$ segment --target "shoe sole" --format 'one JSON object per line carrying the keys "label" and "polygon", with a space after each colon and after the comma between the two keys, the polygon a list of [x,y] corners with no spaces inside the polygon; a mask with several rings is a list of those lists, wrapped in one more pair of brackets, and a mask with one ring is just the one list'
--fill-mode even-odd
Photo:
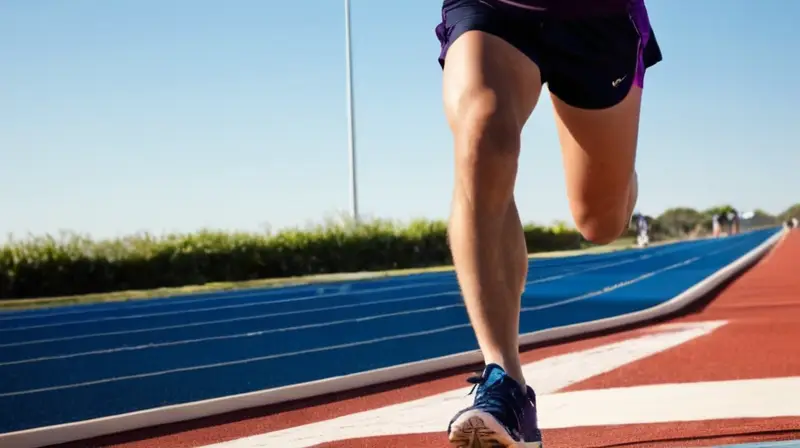
{"label": "shoe sole", "polygon": [[462,413],[452,424],[449,439],[451,446],[455,448],[543,448],[542,442],[519,442],[514,440],[497,420],[489,414],[478,410],[473,410]]}

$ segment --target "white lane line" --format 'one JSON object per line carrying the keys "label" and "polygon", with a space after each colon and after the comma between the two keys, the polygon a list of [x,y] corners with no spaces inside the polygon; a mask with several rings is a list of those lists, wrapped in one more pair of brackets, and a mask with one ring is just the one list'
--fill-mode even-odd
{"label": "white lane line", "polygon": [[[370,282],[378,284],[393,283],[408,280],[411,276],[381,277],[368,273],[369,275],[363,278],[350,279],[339,282],[334,281],[321,283],[317,285],[311,284],[269,288],[255,288],[251,290],[220,291],[215,293],[204,293],[193,297],[189,294],[163,298],[139,303],[119,303],[124,306],[77,309],[55,310],[47,312],[39,312],[19,313],[12,311],[5,315],[0,311],[0,321],[8,321],[34,319],[45,319],[57,316],[133,310],[210,302],[261,296],[266,297],[280,295],[296,295],[313,291],[318,294],[328,294],[330,290],[337,292],[346,292],[352,285],[365,282]],[[558,258],[534,259],[529,263],[537,263],[540,269],[560,269],[577,264],[570,260],[571,256]],[[455,280],[453,272],[423,273],[423,280],[439,284],[448,284]],[[586,254],[592,258],[597,258],[589,263],[598,262],[606,258],[619,258],[632,256],[634,252],[628,253],[629,249],[612,253]],[[669,245],[681,247],[687,245],[682,242]],[[554,263],[560,259],[568,260],[566,263]],[[660,248],[652,247],[644,250],[656,251]],[[404,286],[412,287],[417,286],[412,283]],[[211,297],[202,297],[205,295],[214,295]]]}
{"label": "white lane line", "polygon": [[614,290],[646,279],[654,276],[660,273],[674,269],[683,267],[693,263],[704,257],[715,255],[736,248],[744,243],[739,243],[729,247],[710,252],[701,257],[694,257],[678,263],[653,271],[644,274],[636,278],[607,287],[575,297],[562,300],[550,303],[522,308],[521,312],[535,311],[560,306],[598,296]]}
{"label": "white lane line", "polygon": [[274,317],[278,317],[323,312],[385,304],[398,303],[428,299],[451,295],[459,295],[459,292],[445,292],[440,293],[408,297],[404,298],[372,301],[291,311],[278,312],[244,316],[240,317],[196,322],[184,324],[119,331],[87,334],[63,337],[25,341],[4,344],[0,344],[0,348],[32,345],[45,343],[84,339],[127,334],[145,333],[201,326],[223,324]]}
{"label": "white lane line", "polygon": [[554,275],[536,279],[528,282],[526,282],[526,286],[541,283],[545,283],[562,279],[606,268],[618,266],[647,259],[653,257],[653,255],[647,254],[641,256],[620,261],[602,264],[566,272],[566,273]]}
{"label": "white lane line", "polygon": [[[461,295],[456,285],[454,285],[454,291],[406,297],[395,299],[382,299],[355,303],[282,312],[268,313],[231,318],[196,322],[174,325],[107,332],[85,334],[53,338],[48,338],[0,344],[0,348],[21,346],[99,337],[176,329],[208,325],[221,324],[272,317],[311,313],[384,304],[422,300],[447,295]],[[622,265],[630,262],[648,258],[649,256],[629,260],[589,267],[576,271],[572,271],[559,275],[535,279],[525,283],[529,285],[544,283],[604,268]],[[21,329],[29,329],[34,327],[24,327]]]}
{"label": "white lane line", "polygon": [[[253,302],[238,304],[154,313],[107,317],[105,318],[60,322],[12,328],[0,329],[0,332],[26,331],[33,329],[45,328],[120,320],[143,319],[153,317],[211,311],[226,309],[265,306],[273,304],[297,302],[325,298],[369,294],[421,287],[428,287],[442,284],[440,283],[423,283],[414,285],[406,285],[348,292],[340,292],[298,297],[262,302]],[[662,256],[685,250],[666,247],[665,249],[655,254],[646,254],[633,258],[629,258],[619,261],[594,265],[560,274],[543,278],[536,278],[525,284],[528,285],[549,282],[601,269],[623,265],[629,263]],[[458,291],[458,285],[453,280],[453,290]],[[727,251],[731,247],[722,249]]]}
{"label": "white lane line", "polygon": [[[415,400],[300,426],[206,446],[205,448],[306,447],[333,441],[378,436],[440,432],[444,430],[450,417],[463,408],[469,405],[474,397],[468,395],[471,386],[462,388]],[[574,384],[664,351],[711,333],[726,323],[725,320],[685,324],[680,327],[664,328],[656,327],[654,332],[621,341],[549,358],[525,365],[523,371],[528,383],[535,387],[539,396],[540,419],[559,410],[548,404],[548,395]],[[621,406],[612,404],[620,399],[604,402],[606,408],[596,411],[604,415]]]}
{"label": "white lane line", "polygon": [[[470,327],[468,321],[467,323],[440,328],[353,342],[283,353],[203,365],[193,366],[117,377],[113,377],[77,383],[11,392],[0,393],[0,398],[8,396],[24,395],[33,393],[84,387],[93,385],[176,373],[222,367],[307,354],[379,343],[391,340],[404,339],[424,335],[428,335]],[[693,258],[647,273],[635,278],[609,286],[595,292],[556,302],[555,307],[591,298],[641,281],[663,272],[686,265],[698,259]],[[545,305],[525,308],[522,312],[527,312],[545,308],[551,306]],[[140,349],[150,348],[149,345]]]}
{"label": "white lane line", "polygon": [[442,305],[430,308],[416,309],[345,319],[284,327],[250,331],[245,333],[239,333],[156,343],[151,343],[134,346],[124,346],[115,348],[48,356],[4,362],[0,362],[0,367],[7,366],[40,362],[45,361],[67,359],[86,356],[101,355],[123,352],[144,350],[165,347],[242,338],[258,337],[272,334],[342,325],[351,325],[367,321],[440,311],[463,307],[463,303],[458,304]]}
{"label": "white lane line", "polygon": [[[183,314],[189,312],[199,312],[233,308],[238,308],[304,301],[325,298],[368,294],[391,291],[401,289],[408,289],[407,285],[401,286],[351,292],[329,293],[321,295],[297,297],[263,302],[258,302],[194,309],[184,311],[180,310],[157,313],[141,314],[125,316],[116,316],[91,320],[71,321],[4,329],[0,329],[0,332],[8,332],[69,325],[128,319],[137,319],[169,315]],[[525,284],[528,285],[552,281],[594,270],[625,264],[643,258],[639,257],[636,259],[595,266],[568,272],[564,274],[545,278],[537,278]],[[428,294],[394,299],[375,300],[368,302],[343,306],[359,306],[384,302],[389,303],[394,300],[414,300],[433,296],[436,294]],[[127,331],[100,333],[94,333],[101,335],[123,334],[130,332],[148,331],[148,329],[136,329]],[[65,338],[55,338],[39,340],[32,342],[59,340],[93,335],[94,334],[73,336]],[[460,293],[457,284],[453,280],[452,291],[447,291],[440,294]],[[0,344],[0,347],[31,343],[30,340],[7,344]],[[297,312],[315,311],[332,308],[326,307],[307,310],[301,310]],[[415,287],[429,287],[433,284],[416,284]],[[235,321],[242,318],[233,318],[227,321]],[[211,323],[226,322],[223,320],[218,320]],[[180,328],[183,326],[171,326],[168,328]],[[194,326],[196,323],[191,323],[184,326]]]}
{"label": "white lane line", "polygon": [[[238,304],[175,310],[151,313],[147,313],[68,321],[8,328],[0,328],[0,332],[9,332],[72,325],[120,320],[140,319],[154,317],[227,309],[244,308],[258,306],[268,306],[274,304],[279,304],[347,296],[348,297],[369,294],[421,288],[427,288],[445,285],[451,286],[454,291],[459,290],[455,278],[442,282],[428,282],[405,285],[390,286],[352,291],[347,288],[342,288],[335,292],[326,292],[296,297],[291,297],[263,302],[250,302]],[[568,272],[564,274],[545,278],[532,280],[529,284],[533,284],[555,280],[593,270],[605,267],[623,264],[634,260],[602,265]],[[412,296],[411,298],[427,297],[428,295],[422,296]],[[201,299],[191,304],[205,300]],[[407,300],[407,297],[400,300]],[[260,294],[252,294],[256,296]]]}
{"label": "white lane line", "polygon": [[536,311],[561,306],[595,297],[649,278],[661,273],[674,269],[686,266],[697,261],[701,257],[694,257],[687,260],[653,271],[644,274],[629,280],[578,296],[550,303],[521,308],[521,312]]}
{"label": "white lane line", "polygon": [[[0,367],[7,366],[86,356],[93,356],[151,349],[162,347],[172,346],[249,337],[257,337],[274,333],[304,330],[339,325],[348,325],[371,320],[396,317],[407,315],[441,311],[456,308],[464,307],[463,302],[455,304],[445,305],[421,309],[417,309],[324,322],[250,332],[180,340],[158,343],[154,343],[66,354],[24,359],[4,362],[0,362]],[[682,267],[697,261],[700,257],[695,257],[639,276],[598,290],[570,298],[540,305],[522,308],[521,312],[536,311],[561,306],[595,297],[638,282],[670,270]]]}
{"label": "white lane line", "polygon": [[396,335],[369,340],[308,349],[292,352],[244,359],[233,361],[178,368],[162,371],[101,379],[79,383],[4,393],[0,394],[0,398],[31,394],[35,393],[84,387],[100,384],[159,376],[170,374],[210,369],[252,363],[261,361],[286,357],[365,345],[393,340],[403,339],[445,332],[460,328],[469,327],[469,324],[459,324],[427,331],[422,331],[400,335]]}
{"label": "white lane line", "polygon": [[[102,322],[125,320],[144,319],[154,317],[195,313],[228,309],[268,306],[275,304],[289,303],[345,296],[354,296],[395,291],[411,288],[405,284],[401,286],[385,287],[376,289],[345,292],[330,293],[318,295],[312,295],[275,300],[264,302],[252,302],[211,307],[185,309],[153,313],[140,314],[120,316],[114,316],[102,318],[60,322],[27,326],[21,327],[0,329],[0,332],[10,332],[34,329]],[[416,288],[426,288],[437,285],[435,283],[422,283],[413,286]]]}
{"label": "white lane line", "polygon": [[[268,297],[284,295],[291,296],[303,296],[312,293],[319,295],[348,292],[352,286],[361,282],[349,280],[335,285],[323,283],[317,285],[311,284],[296,286],[255,288],[249,290],[220,291],[216,293],[205,293],[197,297],[186,295],[134,302],[117,302],[125,306],[109,307],[94,307],[86,304],[85,309],[54,310],[49,312],[32,312],[17,314],[13,311],[8,312],[9,315],[0,314],[0,322],[5,321],[40,319],[48,319],[56,316],[99,313],[104,312],[122,312],[141,309],[184,305],[218,301],[222,301],[253,297]],[[376,284],[399,283],[391,277],[371,277],[363,280],[373,280]],[[452,279],[436,280],[428,278],[426,283],[446,284],[452,282]],[[431,273],[425,277],[442,277],[444,273]],[[415,287],[412,283],[400,286]],[[404,279],[407,278],[399,276],[393,278]],[[202,296],[216,294],[212,297],[204,297]]]}

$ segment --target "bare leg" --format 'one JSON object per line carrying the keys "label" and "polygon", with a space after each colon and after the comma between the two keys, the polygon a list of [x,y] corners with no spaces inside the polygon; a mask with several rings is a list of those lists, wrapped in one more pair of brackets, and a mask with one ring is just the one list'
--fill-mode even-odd
{"label": "bare leg", "polygon": [[628,224],[638,198],[638,181],[635,166],[642,89],[634,85],[624,100],[613,107],[599,110],[585,110],[570,106],[554,96],[552,98],[556,115],[556,122],[562,149],[562,157],[565,170],[570,207],[577,226],[585,238],[600,244],[609,243],[620,236]]}
{"label": "bare leg", "polygon": [[517,170],[521,131],[537,102],[541,88],[539,69],[532,61],[500,38],[478,31],[471,31],[460,36],[448,50],[444,73],[444,107],[455,141],[455,181],[449,232],[451,248],[457,275],[467,310],[486,363],[497,363],[513,378],[524,385],[520,363],[518,342],[520,299],[527,272],[527,250],[513,194]]}

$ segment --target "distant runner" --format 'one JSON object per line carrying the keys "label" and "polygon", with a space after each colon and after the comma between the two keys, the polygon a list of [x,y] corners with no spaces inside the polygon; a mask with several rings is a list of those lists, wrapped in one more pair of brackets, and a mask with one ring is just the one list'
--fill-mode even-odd
{"label": "distant runner", "polygon": [[738,211],[736,209],[732,209],[726,214],[726,218],[729,226],[729,235],[735,235],[739,233],[740,227],[740,219]]}
{"label": "distant runner", "polygon": [[722,223],[721,222],[722,218],[720,214],[714,214],[712,217],[712,236],[715,237],[719,237],[721,232],[721,227]]}
{"label": "distant runner", "polygon": [[636,228],[637,238],[637,245],[640,247],[646,247],[649,243],[649,227],[645,216],[637,212],[634,216]]}

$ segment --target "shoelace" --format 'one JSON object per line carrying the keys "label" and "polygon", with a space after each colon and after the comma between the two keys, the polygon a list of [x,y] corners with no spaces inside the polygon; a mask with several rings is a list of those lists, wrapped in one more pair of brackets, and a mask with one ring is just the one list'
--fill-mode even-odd
{"label": "shoelace", "polygon": [[472,395],[478,386],[484,384],[486,380],[482,375],[477,374],[475,375],[467,378],[466,381],[471,384],[473,384],[473,386],[470,391],[467,395]]}
{"label": "shoelace", "polygon": [[[504,408],[516,409],[520,397],[517,394],[522,392],[516,387],[509,387],[510,394],[504,394],[499,392],[498,387],[491,387],[484,391],[484,395],[492,402],[497,403],[502,403]],[[479,386],[485,384],[487,378],[482,375],[482,371],[480,373],[467,378],[467,382],[474,385],[468,394],[468,395],[472,395]],[[495,386],[499,386],[498,382]]]}

